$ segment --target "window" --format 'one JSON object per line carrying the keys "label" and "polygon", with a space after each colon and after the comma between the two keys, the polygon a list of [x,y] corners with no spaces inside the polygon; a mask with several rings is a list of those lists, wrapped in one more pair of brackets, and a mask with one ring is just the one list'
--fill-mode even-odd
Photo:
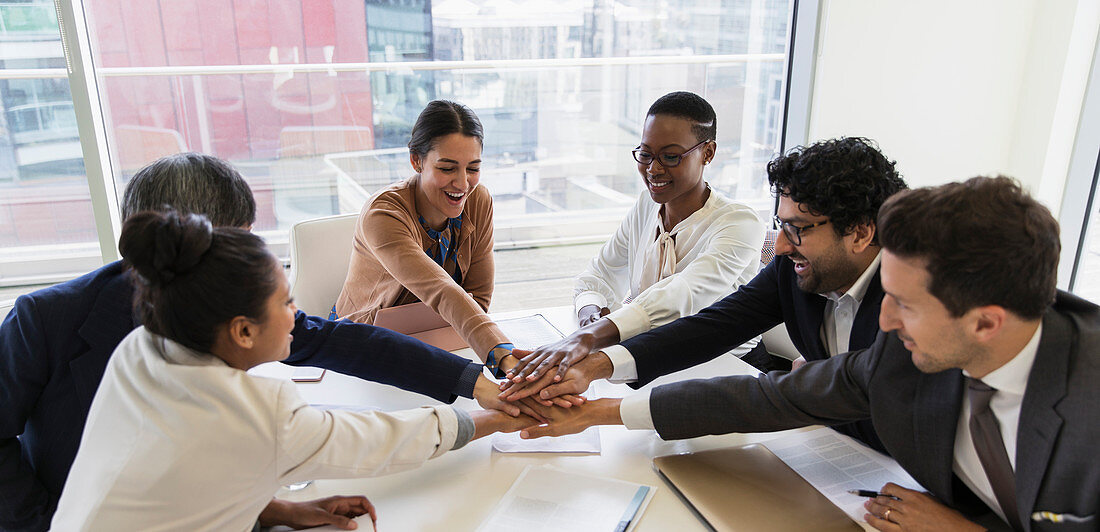
{"label": "window", "polygon": [[[427,101],[438,98],[459,100],[477,111],[487,131],[482,178],[496,202],[497,247],[602,240],[611,232],[642,189],[630,151],[637,144],[646,109],[655,98],[674,90],[691,90],[708,98],[718,113],[719,151],[706,176],[712,186],[767,213],[772,208],[763,168],[780,146],[791,0],[653,1],[421,0],[263,0],[252,2],[177,0],[168,1],[84,0],[93,70],[103,112],[109,159],[119,195],[134,172],[159,156],[191,149],[229,159],[249,180],[260,207],[256,227],[279,252],[292,223],[313,217],[357,211],[375,190],[411,174],[406,146],[412,123]],[[0,173],[8,164],[17,138],[40,135],[41,167],[21,168],[13,186],[0,175],[0,184],[57,201],[60,173],[71,188],[84,183],[64,75],[42,80],[17,79],[20,91],[3,86],[9,141],[0,140]],[[0,7],[24,14],[3,17],[7,27],[36,27],[44,50],[35,67],[65,71],[50,2],[0,3]],[[4,241],[5,254],[15,247],[95,240],[95,230],[85,186],[83,195],[34,241]]]}

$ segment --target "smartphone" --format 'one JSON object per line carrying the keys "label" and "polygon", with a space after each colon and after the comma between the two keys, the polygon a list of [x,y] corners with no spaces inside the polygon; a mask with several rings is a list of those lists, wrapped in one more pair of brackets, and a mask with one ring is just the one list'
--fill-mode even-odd
{"label": "smartphone", "polygon": [[319,382],[321,381],[326,370],[322,368],[310,367],[296,367],[293,372],[291,378],[292,382]]}

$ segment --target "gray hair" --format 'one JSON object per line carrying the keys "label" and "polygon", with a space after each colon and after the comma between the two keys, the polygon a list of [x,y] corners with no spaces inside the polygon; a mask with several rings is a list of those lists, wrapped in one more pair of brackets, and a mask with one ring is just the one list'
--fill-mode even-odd
{"label": "gray hair", "polygon": [[189,152],[165,156],[142,168],[128,183],[121,204],[122,217],[124,221],[139,212],[150,210],[158,211],[175,210],[182,214],[194,213],[207,217],[214,226],[246,228],[254,224],[256,216],[256,205],[251,189],[238,171],[225,161],[215,157],[199,153]]}

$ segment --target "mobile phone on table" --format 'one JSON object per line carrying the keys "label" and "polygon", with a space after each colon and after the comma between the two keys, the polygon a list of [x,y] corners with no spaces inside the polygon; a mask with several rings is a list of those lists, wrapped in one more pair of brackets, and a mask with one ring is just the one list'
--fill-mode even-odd
{"label": "mobile phone on table", "polygon": [[293,372],[291,378],[292,382],[321,382],[326,370],[322,368],[312,367],[296,367]]}

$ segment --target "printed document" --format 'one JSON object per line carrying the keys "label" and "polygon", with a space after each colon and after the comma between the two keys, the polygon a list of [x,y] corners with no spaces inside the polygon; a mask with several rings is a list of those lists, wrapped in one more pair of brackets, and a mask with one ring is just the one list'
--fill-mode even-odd
{"label": "printed document", "polygon": [[564,335],[556,328],[541,314],[514,318],[497,320],[495,323],[517,348],[531,350],[543,345],[562,339]]}
{"label": "printed document", "polygon": [[657,488],[650,485],[644,499],[636,508],[631,504],[643,485],[614,479],[597,477],[571,472],[548,465],[527,466],[487,519],[477,530],[481,532],[555,532],[565,530],[576,532],[614,532],[626,513],[630,523],[626,530],[633,530]]}
{"label": "printed document", "polygon": [[764,442],[765,446],[831,501],[858,523],[863,523],[866,511],[862,504],[868,499],[847,493],[848,489],[880,490],[885,483],[891,482],[913,490],[925,491],[895,460],[865,446],[851,438],[827,428],[820,428],[810,431],[800,432]]}

